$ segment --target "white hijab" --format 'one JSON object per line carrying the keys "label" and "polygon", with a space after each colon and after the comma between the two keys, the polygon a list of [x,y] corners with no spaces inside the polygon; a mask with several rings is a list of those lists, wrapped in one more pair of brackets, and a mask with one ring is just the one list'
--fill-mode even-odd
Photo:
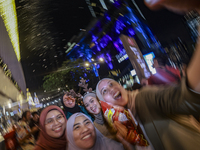
{"label": "white hijab", "polygon": [[[121,143],[119,143],[113,140],[109,139],[105,137],[94,127],[95,128],[96,134],[96,141],[94,145],[90,150],[124,150],[124,149]],[[84,116],[88,119],[90,120],[93,125],[94,126],[94,125],[91,119],[86,115],[82,113],[76,113],[74,114],[68,119],[67,124],[67,132],[68,146],[67,150],[82,150],[81,148],[77,147],[74,141],[73,132],[73,127],[75,120],[76,117],[84,115],[82,116]]]}
{"label": "white hijab", "polygon": [[98,98],[100,101],[104,101],[105,102],[104,98],[103,97],[100,92],[98,87],[101,82],[106,79],[107,80],[109,80],[116,81],[110,78],[102,78],[104,79],[100,80],[96,86],[96,94]]}

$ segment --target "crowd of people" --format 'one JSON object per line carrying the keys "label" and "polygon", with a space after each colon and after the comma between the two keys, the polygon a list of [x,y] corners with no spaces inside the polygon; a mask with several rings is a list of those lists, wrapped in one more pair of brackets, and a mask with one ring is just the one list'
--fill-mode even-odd
{"label": "crowd of people", "polygon": [[[166,66],[162,59],[154,58],[154,66],[158,74],[151,76],[148,80],[149,85],[141,88],[140,85],[138,89],[131,91],[125,90],[119,83],[112,79],[108,78],[104,78],[97,83],[95,92],[85,93],[83,97],[83,106],[76,104],[76,99],[68,93],[64,93],[62,100],[63,110],[57,106],[52,105],[43,109],[40,115],[36,112],[25,111],[19,121],[20,128],[16,128],[17,136],[21,148],[27,150],[31,149],[38,150],[87,150],[121,150],[125,149],[130,150],[140,149],[151,150],[196,150],[200,148],[200,124],[198,121],[200,114],[200,58],[200,46],[198,41],[195,53],[182,78],[177,70]],[[122,109],[129,109],[138,122],[143,133],[149,144],[148,146],[143,146],[133,145],[123,137],[118,129],[109,126],[102,112],[101,101],[109,103]],[[165,7],[175,11],[185,11],[193,9],[199,12],[200,6],[200,0],[145,0],[146,5],[151,9],[155,9]]]}

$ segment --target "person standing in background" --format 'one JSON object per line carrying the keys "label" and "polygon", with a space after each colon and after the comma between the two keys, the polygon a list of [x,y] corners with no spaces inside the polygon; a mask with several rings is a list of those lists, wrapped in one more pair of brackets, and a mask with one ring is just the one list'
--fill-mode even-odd
{"label": "person standing in background", "polygon": [[17,138],[20,145],[23,150],[32,150],[34,148],[35,140],[31,132],[31,127],[30,129],[29,123],[31,120],[31,112],[29,111],[25,111],[22,115],[22,119],[19,124],[20,125],[20,129],[17,133]]}
{"label": "person standing in background", "polygon": [[181,78],[180,71],[177,69],[173,68],[169,66],[167,66],[167,58],[161,55],[156,57],[153,60],[153,66],[156,70],[156,74],[150,76],[148,80],[148,85],[164,85],[173,83],[177,83],[180,82]]}
{"label": "person standing in background", "polygon": [[33,112],[32,114],[32,118],[29,124],[30,127],[34,137],[36,141],[37,141],[40,129],[39,131],[39,116],[37,112]]}

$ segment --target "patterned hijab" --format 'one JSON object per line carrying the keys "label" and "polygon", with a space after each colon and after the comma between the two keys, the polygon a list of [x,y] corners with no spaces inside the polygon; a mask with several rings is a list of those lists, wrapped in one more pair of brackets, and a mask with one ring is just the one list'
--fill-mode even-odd
{"label": "patterned hijab", "polygon": [[[121,143],[116,142],[116,141],[109,139],[105,137],[94,127],[96,133],[96,141],[94,145],[90,150],[117,150],[115,149],[120,150],[124,150],[124,149]],[[93,125],[94,126],[94,125],[91,119],[86,115],[82,113],[75,113],[77,114],[73,114],[68,120],[67,125],[67,138],[69,143],[68,144],[68,148],[66,149],[71,150],[83,150],[77,146],[76,146],[73,135],[73,127],[76,117],[80,116],[84,116],[88,119],[90,120],[90,121]]]}

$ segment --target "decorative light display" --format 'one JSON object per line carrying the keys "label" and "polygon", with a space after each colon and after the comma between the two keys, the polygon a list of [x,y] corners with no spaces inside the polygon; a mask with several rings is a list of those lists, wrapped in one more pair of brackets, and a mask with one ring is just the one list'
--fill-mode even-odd
{"label": "decorative light display", "polygon": [[[78,44],[81,46],[77,47],[74,47],[68,55],[71,58],[81,58],[87,61],[91,62],[91,58],[96,56],[96,58],[102,57],[108,66],[111,70],[114,68],[110,51],[116,50],[117,56],[115,53],[115,56],[120,59],[119,63],[124,60],[128,58],[125,50],[124,49],[123,44],[119,37],[122,34],[126,35],[133,38],[137,38],[140,42],[145,50],[147,49],[152,50],[158,50],[162,51],[163,50],[159,42],[155,38],[151,31],[146,24],[145,24],[134,14],[134,10],[127,6],[121,1],[115,1],[112,7],[115,7],[116,10],[115,13],[107,11],[104,15],[104,17],[99,20],[94,27],[90,30],[89,34],[84,37]],[[93,68],[95,73],[96,68]],[[96,67],[99,68],[98,64]]]}
{"label": "decorative light display", "polygon": [[7,64],[6,65],[0,57],[0,66],[4,72],[6,76],[10,79],[18,90],[22,92],[20,93],[23,94],[22,90],[21,89],[18,84],[14,79],[11,72],[8,67]]}
{"label": "decorative light display", "polygon": [[0,14],[3,19],[5,26],[7,30],[9,36],[11,40],[11,42],[13,46],[15,53],[17,57],[17,58],[19,62],[21,58],[20,57],[19,39],[18,30],[17,19],[16,10],[15,1],[13,0],[0,0]]}
{"label": "decorative light display", "polygon": [[27,103],[28,101],[29,105],[33,105],[34,107],[35,103],[33,101],[33,99],[30,92],[29,91],[28,87],[27,89]]}
{"label": "decorative light display", "polygon": [[152,74],[155,74],[156,73],[156,69],[154,68],[153,67],[153,60],[155,57],[154,53],[152,52],[144,55],[143,56],[148,66],[150,71],[151,71]]}
{"label": "decorative light display", "polygon": [[88,7],[93,17],[96,17],[96,15],[94,11],[94,10],[91,5],[90,0],[85,0],[88,5]]}
{"label": "decorative light display", "polygon": [[192,41],[196,41],[197,38],[199,34],[198,29],[198,27],[200,23],[199,19],[200,21],[200,15],[195,11],[191,11],[189,12],[184,16],[187,22],[187,24],[191,31],[192,36],[190,37],[194,40]]}
{"label": "decorative light display", "polygon": [[35,92],[34,93],[34,101],[35,105],[38,105],[39,104],[39,100]]}
{"label": "decorative light display", "polygon": [[100,2],[103,8],[107,10],[108,9],[104,1],[105,0],[100,0]]}

